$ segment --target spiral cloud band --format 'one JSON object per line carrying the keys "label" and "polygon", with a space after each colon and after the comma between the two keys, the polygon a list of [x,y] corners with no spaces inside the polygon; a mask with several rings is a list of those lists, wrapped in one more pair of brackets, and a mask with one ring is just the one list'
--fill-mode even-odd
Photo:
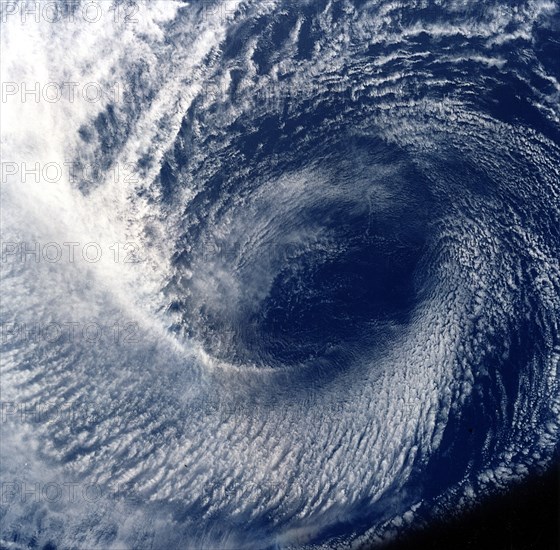
{"label": "spiral cloud band", "polygon": [[551,463],[558,452],[560,420],[560,67],[556,55],[560,41],[558,5],[547,0],[513,2],[346,0],[183,2],[155,0],[135,4],[7,2],[2,6],[2,516],[2,544],[9,548],[358,548],[379,542],[415,523],[476,503],[486,495]]}

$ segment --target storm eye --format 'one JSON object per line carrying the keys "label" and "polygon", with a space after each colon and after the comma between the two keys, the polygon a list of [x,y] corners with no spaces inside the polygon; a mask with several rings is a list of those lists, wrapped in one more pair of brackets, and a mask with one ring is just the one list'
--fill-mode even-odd
{"label": "storm eye", "polygon": [[[251,181],[249,197],[240,206],[234,203],[205,228],[201,241],[213,245],[192,254],[192,275],[183,291],[187,296],[184,320],[190,334],[199,339],[210,354],[229,362],[277,368],[295,366],[329,365],[331,371],[349,367],[356,361],[380,352],[406,324],[421,301],[422,271],[419,265],[429,241],[429,214],[435,216],[435,204],[428,192],[427,182],[398,149],[374,138],[360,138],[337,144],[338,151],[318,168],[278,175],[275,181]],[[247,184],[241,181],[229,184],[237,188]]]}
{"label": "storm eye", "polygon": [[249,343],[252,352],[259,350],[283,363],[295,363],[327,358],[338,365],[348,361],[353,354],[381,344],[398,324],[405,324],[415,306],[416,292],[414,276],[422,243],[398,241],[390,236],[351,236],[347,234],[337,242],[344,247],[330,253],[323,251],[304,251],[285,266],[276,277],[268,297],[263,302],[260,311],[253,316],[257,328],[255,341]]}

